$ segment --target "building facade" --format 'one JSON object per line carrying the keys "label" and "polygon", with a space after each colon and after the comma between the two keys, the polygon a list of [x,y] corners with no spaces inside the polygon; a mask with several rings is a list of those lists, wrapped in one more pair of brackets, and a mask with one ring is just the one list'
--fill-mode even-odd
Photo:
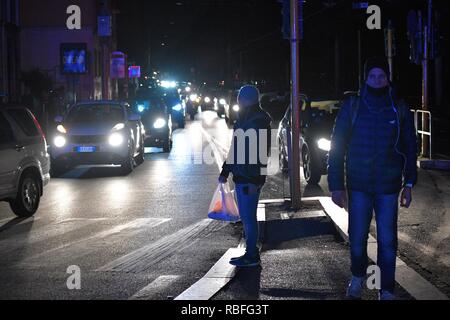
{"label": "building facade", "polygon": [[0,0],[0,103],[18,102],[20,96],[19,73],[20,71],[20,38],[19,15],[19,0]]}

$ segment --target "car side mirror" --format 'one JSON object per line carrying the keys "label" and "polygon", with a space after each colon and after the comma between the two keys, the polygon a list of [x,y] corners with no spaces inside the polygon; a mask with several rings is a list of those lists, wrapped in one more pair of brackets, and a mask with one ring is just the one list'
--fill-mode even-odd
{"label": "car side mirror", "polygon": [[59,124],[63,122],[63,116],[59,115],[57,115],[54,119],[55,122]]}
{"label": "car side mirror", "polygon": [[141,120],[141,116],[136,114],[131,114],[128,119],[130,121],[139,121]]}

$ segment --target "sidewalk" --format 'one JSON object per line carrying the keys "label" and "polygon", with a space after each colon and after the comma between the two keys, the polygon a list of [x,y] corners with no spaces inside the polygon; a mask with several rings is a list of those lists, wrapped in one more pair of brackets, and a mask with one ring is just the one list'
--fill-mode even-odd
{"label": "sidewalk", "polygon": [[[233,280],[220,292],[213,299],[215,300],[344,300],[347,282],[350,276],[349,253],[348,247],[333,223],[325,213],[319,201],[309,201],[304,203],[302,210],[296,213],[287,211],[284,206],[278,203],[266,205],[266,221],[264,225],[264,236],[261,258],[262,268],[244,269],[238,270]],[[373,300],[378,299],[376,290],[366,290],[362,299]],[[399,299],[413,299],[406,291],[399,287],[397,291]]]}

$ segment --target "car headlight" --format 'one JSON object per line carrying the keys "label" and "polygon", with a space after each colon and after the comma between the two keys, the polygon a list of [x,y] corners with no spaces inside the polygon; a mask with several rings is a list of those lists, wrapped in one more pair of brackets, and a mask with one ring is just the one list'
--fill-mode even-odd
{"label": "car headlight", "polygon": [[318,146],[318,148],[324,151],[325,151],[329,152],[331,149],[331,141],[327,139],[322,138],[317,142]]}
{"label": "car headlight", "polygon": [[66,144],[66,138],[63,136],[56,136],[54,139],[54,144],[57,148],[61,148],[65,146]]}
{"label": "car headlight", "polygon": [[238,112],[239,112],[240,108],[238,104],[235,104],[233,107],[233,111]]}
{"label": "car headlight", "polygon": [[145,108],[145,106],[141,104],[139,105],[138,106],[138,110],[140,113],[144,112]]}
{"label": "car headlight", "polygon": [[191,88],[190,87],[186,87],[185,90],[186,92],[190,92],[191,90]]}
{"label": "car headlight", "polygon": [[222,98],[222,99],[219,100],[219,102],[221,105],[225,105],[226,104],[226,100]]}
{"label": "car headlight", "polygon": [[190,99],[192,102],[196,102],[198,98],[198,95],[196,94],[192,94],[191,96],[190,94]]}
{"label": "car headlight", "polygon": [[208,97],[205,97],[204,99],[205,103],[210,103],[211,101],[212,100]]}
{"label": "car headlight", "polygon": [[153,126],[155,129],[159,129],[163,128],[166,124],[166,121],[163,119],[161,118],[156,120]]}
{"label": "car headlight", "polygon": [[116,133],[114,133],[110,135],[109,140],[109,144],[114,147],[120,146],[123,143],[124,139],[122,134]]}
{"label": "car headlight", "polygon": [[58,132],[65,134],[67,133],[67,131],[63,125],[58,125],[56,129],[57,129]]}
{"label": "car headlight", "polygon": [[180,104],[178,104],[174,106],[171,108],[175,111],[181,111],[182,109],[182,105]]}

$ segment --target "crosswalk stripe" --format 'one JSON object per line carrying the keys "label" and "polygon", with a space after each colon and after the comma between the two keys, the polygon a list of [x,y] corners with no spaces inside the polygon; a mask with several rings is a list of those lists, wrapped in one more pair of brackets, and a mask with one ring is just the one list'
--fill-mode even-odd
{"label": "crosswalk stripe", "polygon": [[196,240],[206,237],[212,233],[226,226],[226,223],[215,221],[208,219],[204,219],[198,222],[176,232],[170,235],[166,236],[155,242],[134,251],[111,262],[97,269],[96,271],[125,272],[143,272],[147,270],[157,263],[177,252],[182,250],[194,244]]}
{"label": "crosswalk stripe", "polygon": [[159,277],[138,292],[129,299],[130,300],[149,300],[157,293],[171,285],[181,277],[177,275],[165,275]]}
{"label": "crosswalk stripe", "polygon": [[83,219],[79,221],[70,219],[67,219],[54,224],[53,223],[49,224],[43,225],[26,233],[20,233],[6,239],[0,240],[0,252],[7,253],[22,247],[53,238],[76,230],[98,222],[98,219]]}
{"label": "crosswalk stripe", "polygon": [[[38,265],[44,261],[54,261],[55,252],[58,252],[58,261],[64,263],[69,259],[75,259],[79,257],[84,256],[106,245],[109,245],[115,241],[124,241],[121,232],[126,231],[126,236],[128,237],[132,236],[146,228],[150,228],[155,227],[171,220],[170,218],[140,218],[129,222],[95,234],[86,238],[80,239],[46,251],[30,257],[20,262],[20,265]],[[108,237],[107,243],[99,241]],[[114,236],[118,236],[118,239],[114,239]]]}

